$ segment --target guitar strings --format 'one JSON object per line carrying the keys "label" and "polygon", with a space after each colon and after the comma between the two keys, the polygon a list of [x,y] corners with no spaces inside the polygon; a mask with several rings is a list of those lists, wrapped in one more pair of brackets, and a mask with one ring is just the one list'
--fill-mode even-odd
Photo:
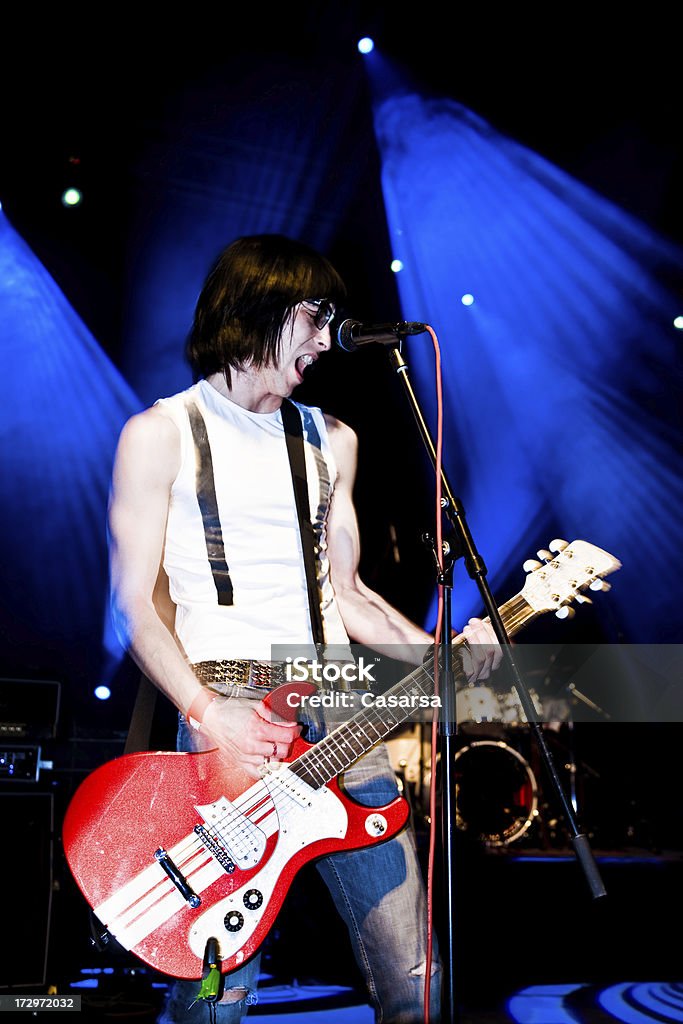
{"label": "guitar strings", "polygon": [[[366,709],[347,723],[343,723],[289,765],[289,770],[304,782],[311,778],[319,787],[340,774],[381,741],[410,715],[410,708],[403,714],[385,717],[375,707]],[[251,788],[231,805],[231,809],[208,831],[215,832],[215,837],[228,847],[242,840],[248,842],[258,827],[253,818],[256,813],[260,824],[274,811],[279,815],[284,813],[288,802],[297,803],[275,771],[271,771],[258,789]],[[409,693],[417,682],[421,693],[426,693],[424,683],[431,684],[432,678],[424,666],[420,666],[391,690],[390,694],[400,697]],[[530,609],[526,601],[518,595],[500,609],[503,614],[511,615],[510,628],[516,630],[527,616]],[[253,809],[245,812],[242,808],[251,802]],[[201,840],[197,840],[196,848],[202,847]],[[433,663],[433,653],[427,660]]]}

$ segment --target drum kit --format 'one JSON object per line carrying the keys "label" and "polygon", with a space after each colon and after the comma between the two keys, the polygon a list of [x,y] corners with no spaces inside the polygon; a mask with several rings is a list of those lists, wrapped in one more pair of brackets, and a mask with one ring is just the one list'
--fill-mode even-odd
{"label": "drum kit", "polygon": [[[539,819],[541,794],[536,774],[532,767],[528,722],[515,689],[503,694],[485,686],[466,686],[456,693],[456,705],[458,742],[455,757],[455,823],[458,830],[487,847],[506,847],[527,836]],[[432,781],[431,722],[417,722],[405,727],[387,741],[389,756],[401,790],[411,803],[415,822],[429,823],[430,789]],[[543,728],[558,731],[566,709],[554,705],[552,722],[536,691],[529,689],[529,695]],[[565,764],[572,778],[571,764]]]}

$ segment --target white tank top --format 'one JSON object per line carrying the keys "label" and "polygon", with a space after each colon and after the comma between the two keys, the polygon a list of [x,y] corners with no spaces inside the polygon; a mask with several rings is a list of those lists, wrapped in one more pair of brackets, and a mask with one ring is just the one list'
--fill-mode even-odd
{"label": "white tank top", "polygon": [[[170,581],[170,595],[176,606],[176,634],[190,662],[227,659],[272,660],[271,645],[309,645],[312,641],[307,588],[298,518],[281,413],[253,413],[225,398],[204,379],[185,391],[156,403],[177,424],[181,439],[181,465],[172,487],[162,563]],[[319,554],[317,567],[326,644],[343,645],[348,643],[330,579],[326,537],[327,515],[336,477],[336,468],[321,410],[297,404],[302,417],[310,509]],[[198,497],[195,446],[187,409],[193,401],[206,425],[213,466],[213,478],[225,556],[232,592],[232,604],[220,604],[207,549],[207,541]]]}

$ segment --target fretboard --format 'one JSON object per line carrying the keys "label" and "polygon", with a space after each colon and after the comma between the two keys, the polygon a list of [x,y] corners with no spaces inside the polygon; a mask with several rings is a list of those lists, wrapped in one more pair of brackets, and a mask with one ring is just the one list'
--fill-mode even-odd
{"label": "fretboard", "polygon": [[[419,710],[419,699],[424,696],[431,697],[434,693],[434,655],[432,651],[425,661],[383,695],[382,707],[369,706],[356,714],[348,721],[338,726],[322,740],[313,746],[290,765],[290,770],[315,790],[346,770]],[[533,610],[520,593],[499,608],[507,635],[513,635],[540,613]],[[462,641],[452,645],[457,658]]]}

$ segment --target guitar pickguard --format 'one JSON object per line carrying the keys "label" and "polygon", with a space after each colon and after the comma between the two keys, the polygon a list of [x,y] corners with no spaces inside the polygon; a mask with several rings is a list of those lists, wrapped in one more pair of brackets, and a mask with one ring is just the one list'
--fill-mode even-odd
{"label": "guitar pickguard", "polygon": [[195,918],[188,934],[189,947],[199,957],[203,957],[208,937],[218,939],[219,955],[224,960],[234,956],[237,966],[245,959],[243,950],[269,910],[275,889],[288,863],[302,850],[320,840],[346,837],[348,822],[347,811],[338,796],[330,789],[324,787],[311,792],[310,803],[306,808],[294,804],[281,814],[276,846],[267,863],[227,897],[219,901]]}

